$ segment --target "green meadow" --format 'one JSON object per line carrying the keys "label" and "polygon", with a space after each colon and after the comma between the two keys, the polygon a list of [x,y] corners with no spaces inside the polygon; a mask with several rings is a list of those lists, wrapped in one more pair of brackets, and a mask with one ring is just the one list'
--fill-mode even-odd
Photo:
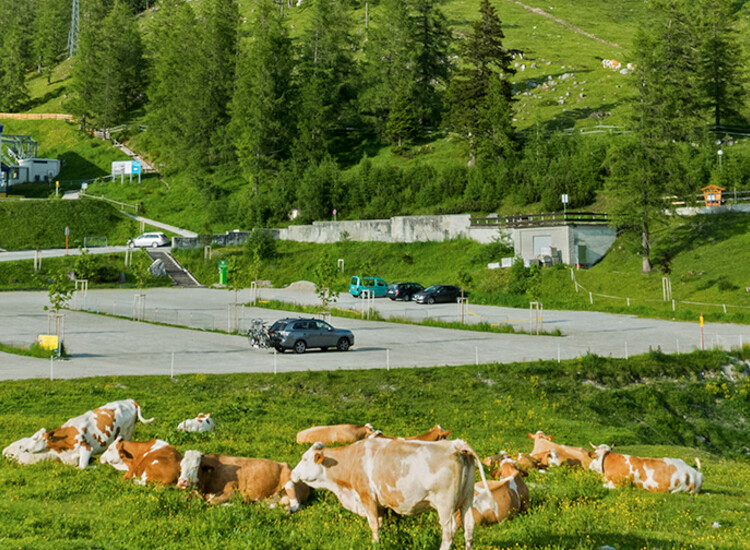
{"label": "green meadow", "polygon": [[[607,491],[593,472],[563,468],[531,473],[527,479],[531,495],[530,511],[502,524],[477,528],[474,548],[618,548],[704,549],[746,548],[750,535],[749,399],[748,348],[730,353],[712,351],[672,357],[656,352],[623,360],[588,355],[572,361],[377,371],[340,371],[279,374],[193,375],[175,377],[118,377],[56,381],[36,380],[3,382],[0,386],[0,443],[4,446],[43,427],[54,428],[69,418],[113,400],[134,398],[141,404],[145,417],[156,416],[154,423],[136,426],[134,439],[164,438],[183,452],[189,449],[243,456],[264,457],[295,464],[307,447],[295,443],[295,432],[313,425],[369,422],[389,435],[411,435],[440,424],[471,444],[480,455],[531,450],[532,444],[525,433],[542,429],[561,442],[576,445],[607,442],[630,454],[701,459],[706,480],[701,494],[653,494],[630,487]],[[174,487],[137,486],[121,478],[122,473],[101,465],[82,471],[54,462],[22,467],[0,458],[0,547],[32,549],[124,549],[163,548],[344,549],[371,548],[370,533],[365,520],[343,509],[333,494],[317,490],[299,513],[290,516],[282,509],[235,501],[229,506],[212,506]],[[387,516],[378,549],[437,549],[441,536],[435,512],[413,517]],[[216,422],[216,431],[205,435],[176,432],[177,423],[200,412],[210,412]],[[464,548],[461,531],[452,548]]]}

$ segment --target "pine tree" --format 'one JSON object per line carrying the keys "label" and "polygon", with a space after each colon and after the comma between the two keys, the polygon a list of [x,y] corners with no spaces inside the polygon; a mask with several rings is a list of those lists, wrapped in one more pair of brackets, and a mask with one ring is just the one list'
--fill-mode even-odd
{"label": "pine tree", "polygon": [[643,27],[639,29],[634,42],[636,101],[634,108],[636,125],[648,138],[667,142],[696,140],[701,133],[702,99],[698,80],[697,27],[688,7],[679,0],[656,0]]}
{"label": "pine tree", "polygon": [[386,127],[386,135],[400,148],[409,143],[413,137],[415,133],[417,122],[414,112],[411,97],[404,95],[400,95],[397,99],[390,113]]}
{"label": "pine tree", "polygon": [[415,79],[413,92],[414,110],[421,128],[430,125],[437,127],[440,123],[443,106],[443,97],[450,77],[451,69],[449,54],[451,43],[451,32],[446,18],[439,6],[439,0],[410,0],[413,7],[412,24],[414,35]]}
{"label": "pine tree", "polygon": [[[511,56],[501,43],[504,36],[500,21],[493,6],[486,0],[482,0],[480,7],[480,20],[472,24],[472,29],[468,37],[461,46],[463,66],[453,78],[449,92],[451,103],[450,126],[467,141],[469,150],[469,164],[473,165],[478,154],[495,150],[496,146],[488,147],[487,142],[495,144],[509,143],[512,138],[511,111],[512,87],[509,77],[516,72],[511,66]],[[505,134],[505,138],[500,139],[499,134]]]}
{"label": "pine tree", "polygon": [[355,80],[356,66],[354,59],[354,42],[349,30],[351,26],[351,8],[349,2],[342,0],[317,0],[313,6],[312,20],[300,40],[301,57],[298,70],[300,101],[298,109],[298,137],[295,144],[295,157],[301,161],[310,161],[317,163],[326,153],[335,149],[334,143],[339,136],[346,136],[349,129],[354,127],[356,92]]}
{"label": "pine tree", "polygon": [[65,49],[67,40],[68,26],[60,23],[70,18],[70,4],[65,0],[37,0],[34,26],[33,47],[38,73],[46,73],[48,85],[51,81],[52,70],[61,52]]}
{"label": "pine tree", "polygon": [[31,26],[30,15],[26,2],[19,0],[0,0],[0,12],[2,19],[0,34],[0,110],[15,111],[21,110],[28,100],[29,96],[25,81],[25,73],[31,62],[28,37],[25,30]]}
{"label": "pine tree", "polygon": [[244,42],[238,64],[237,84],[233,99],[231,131],[239,162],[247,176],[251,177],[263,171],[275,169],[281,161],[288,158],[291,140],[294,133],[294,91],[290,83],[294,67],[291,41],[283,18],[271,0],[262,0],[257,3],[252,35]]}
{"label": "pine tree", "polygon": [[740,112],[746,95],[744,86],[746,79],[743,69],[746,65],[736,30],[733,26],[738,4],[730,0],[703,0],[698,4],[699,12],[700,43],[698,64],[699,70],[699,81],[707,103],[713,113],[714,125],[715,129],[720,129],[723,119],[740,119]]}
{"label": "pine tree", "polygon": [[136,21],[128,6],[116,0],[109,12],[101,21],[94,19],[99,12],[90,12],[79,35],[79,47],[75,57],[72,88],[77,97],[71,102],[71,111],[84,119],[86,124],[102,128],[110,128],[125,121],[130,110],[139,98],[142,88],[143,49]]}

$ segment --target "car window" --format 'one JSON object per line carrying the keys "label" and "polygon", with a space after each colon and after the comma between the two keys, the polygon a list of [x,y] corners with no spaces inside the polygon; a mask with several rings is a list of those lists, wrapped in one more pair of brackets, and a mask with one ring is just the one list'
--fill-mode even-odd
{"label": "car window", "polygon": [[351,278],[350,285],[354,285],[356,286],[359,282],[359,281],[358,277],[354,276]]}
{"label": "car window", "polygon": [[437,290],[437,286],[435,285],[433,285],[425,289],[426,292],[431,292]]}
{"label": "car window", "polygon": [[287,321],[283,321],[279,320],[274,323],[273,324],[270,329],[270,331],[278,331],[283,330],[285,326],[286,328]]}
{"label": "car window", "polygon": [[293,329],[298,330],[305,330],[307,327],[307,322],[303,321],[299,321],[294,324]]}
{"label": "car window", "polygon": [[327,331],[332,327],[328,324],[322,321],[316,321],[316,325],[318,330]]}

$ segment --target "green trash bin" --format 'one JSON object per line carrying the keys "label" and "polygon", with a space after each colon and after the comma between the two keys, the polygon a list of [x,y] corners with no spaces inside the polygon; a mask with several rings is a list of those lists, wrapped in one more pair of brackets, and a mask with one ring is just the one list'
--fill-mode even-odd
{"label": "green trash bin", "polygon": [[228,262],[224,260],[220,260],[218,263],[219,275],[219,284],[223,285],[227,285],[227,278]]}

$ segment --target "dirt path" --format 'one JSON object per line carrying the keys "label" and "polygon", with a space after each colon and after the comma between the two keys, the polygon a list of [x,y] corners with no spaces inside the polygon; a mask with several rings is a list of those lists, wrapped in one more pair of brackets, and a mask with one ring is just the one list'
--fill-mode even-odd
{"label": "dirt path", "polygon": [[523,8],[528,11],[542,16],[552,20],[579,34],[583,35],[597,42],[617,48],[622,48],[619,44],[602,39],[578,27],[539,8],[536,8],[526,5],[519,1],[515,0],[507,0]]}

